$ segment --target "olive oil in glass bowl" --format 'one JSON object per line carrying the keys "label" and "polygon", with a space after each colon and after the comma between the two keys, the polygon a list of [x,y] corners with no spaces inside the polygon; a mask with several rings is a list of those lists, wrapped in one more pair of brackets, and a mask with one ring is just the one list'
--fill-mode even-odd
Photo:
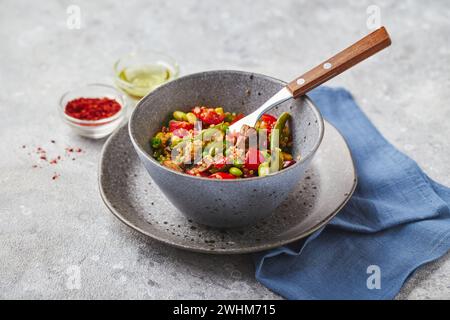
{"label": "olive oil in glass bowl", "polygon": [[115,82],[120,89],[133,98],[140,99],[159,86],[177,77],[179,73],[179,68],[177,63],[174,59],[167,55],[162,53],[150,51],[145,51],[147,52],[132,53],[120,59],[114,64]]}

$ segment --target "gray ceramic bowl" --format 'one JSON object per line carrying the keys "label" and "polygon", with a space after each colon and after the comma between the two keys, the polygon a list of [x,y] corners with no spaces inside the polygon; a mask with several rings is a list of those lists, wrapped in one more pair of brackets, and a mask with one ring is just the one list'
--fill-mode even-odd
{"label": "gray ceramic bowl", "polygon": [[222,106],[225,110],[247,114],[258,107],[280,89],[286,83],[263,75],[237,71],[209,71],[183,77],[162,86],[150,93],[138,103],[129,121],[129,132],[133,145],[150,176],[170,201],[188,218],[205,225],[224,228],[237,227],[252,224],[265,217],[271,215],[299,182],[321,142],[324,131],[323,120],[318,110],[307,97],[286,102],[273,109],[271,113],[277,115],[284,111],[290,112],[293,118],[291,125],[294,140],[293,151],[294,157],[301,156],[301,160],[294,165],[269,176],[234,180],[220,180],[197,177],[173,171],[159,164],[151,155],[150,139],[159,129],[174,110],[187,110],[197,105]]}

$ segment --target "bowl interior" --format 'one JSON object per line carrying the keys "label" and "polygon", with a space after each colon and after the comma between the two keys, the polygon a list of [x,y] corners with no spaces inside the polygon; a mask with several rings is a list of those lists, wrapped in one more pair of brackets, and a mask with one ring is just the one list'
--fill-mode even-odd
{"label": "bowl interior", "polygon": [[[130,134],[137,145],[148,154],[151,159],[156,162],[151,155],[152,151],[148,140],[161,129],[162,124],[167,122],[174,110],[187,111],[198,105],[222,107],[227,111],[249,114],[284,86],[284,82],[265,76],[251,73],[236,71],[211,71],[191,75],[180,78],[160,87],[149,94],[139,102],[130,119]],[[320,143],[323,133],[323,121],[319,112],[308,98],[301,98],[287,101],[274,108],[270,113],[277,116],[285,111],[291,113],[292,117],[290,124],[293,131],[293,158],[307,159],[313,153]]]}

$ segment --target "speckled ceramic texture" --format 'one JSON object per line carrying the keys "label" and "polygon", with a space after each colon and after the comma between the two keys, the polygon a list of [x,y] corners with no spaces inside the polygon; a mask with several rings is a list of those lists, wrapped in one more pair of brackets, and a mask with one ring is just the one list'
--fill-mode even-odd
{"label": "speckled ceramic texture", "polygon": [[173,171],[162,166],[151,156],[150,138],[160,130],[161,126],[175,110],[187,111],[196,105],[221,106],[226,110],[249,114],[285,85],[281,81],[261,75],[237,71],[210,71],[187,76],[168,83],[149,94],[139,102],[130,119],[129,128],[131,139],[142,162],[152,178],[167,198],[188,218],[205,225],[224,228],[252,225],[271,214],[290,193],[302,178],[323,137],[323,121],[319,112],[308,98],[294,99],[278,106],[271,113],[277,115],[284,111],[290,112],[292,116],[291,124],[294,140],[292,153],[294,158],[301,157],[300,162],[271,176],[234,180],[221,180],[195,177]]}
{"label": "speckled ceramic texture", "polygon": [[298,182],[289,196],[279,207],[274,214],[249,227],[222,230],[205,226],[197,223],[181,214],[162,193],[153,180],[149,179],[145,170],[133,148],[125,127],[122,128],[106,142],[102,155],[99,173],[100,192],[104,201],[110,210],[124,223],[142,233],[172,246],[193,251],[221,254],[233,254],[255,252],[270,249],[303,238],[327,223],[349,199],[356,185],[356,176],[351,156],[343,137],[327,122],[324,139],[303,180]]}

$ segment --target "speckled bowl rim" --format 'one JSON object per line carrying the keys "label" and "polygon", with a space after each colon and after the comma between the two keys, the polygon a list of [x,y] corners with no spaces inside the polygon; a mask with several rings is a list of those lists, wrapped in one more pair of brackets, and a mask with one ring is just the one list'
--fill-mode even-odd
{"label": "speckled bowl rim", "polygon": [[132,133],[132,124],[138,109],[150,95],[155,94],[166,86],[172,85],[176,82],[188,79],[201,77],[212,74],[232,74],[232,73],[249,76],[251,75],[272,81],[277,82],[281,85],[285,86],[287,83],[281,80],[261,74],[251,72],[232,70],[215,70],[211,71],[207,71],[191,74],[171,81],[155,89],[140,100],[134,109],[129,119],[128,126],[128,132],[130,139],[136,150],[138,150],[147,159],[155,165],[158,166],[170,174],[181,176],[194,180],[198,180],[215,181],[212,183],[244,183],[256,180],[265,179],[269,179],[281,173],[281,172],[285,173],[296,168],[297,166],[306,161],[314,155],[322,142],[324,134],[324,121],[320,112],[311,99],[306,95],[302,97],[311,108],[318,121],[319,129],[319,137],[312,149],[309,152],[293,165],[278,172],[262,177],[256,177],[241,179],[212,179],[205,177],[194,176],[168,169],[167,167],[163,166],[144,150],[141,147],[135,140]]}
{"label": "speckled bowl rim", "polygon": [[180,249],[198,253],[220,255],[248,254],[273,249],[299,240],[307,237],[324,226],[335,217],[340,210],[345,206],[352,196],[358,183],[358,179],[355,164],[351,152],[345,139],[337,128],[327,122],[327,124],[331,126],[341,135],[352,162],[353,184],[351,189],[347,196],[335,210],[331,211],[327,217],[319,222],[313,227],[298,235],[289,239],[281,240],[270,244],[248,247],[243,249],[241,248],[222,250],[214,250],[214,251],[196,248],[169,241],[138,227],[128,220],[117,210],[113,206],[109,201],[103,189],[103,186],[101,182],[103,170],[103,164],[105,152],[114,137],[121,132],[121,130],[126,124],[116,130],[113,134],[109,136],[102,149],[99,161],[98,181],[99,189],[102,200],[113,215],[124,224],[142,234],[167,245]]}

